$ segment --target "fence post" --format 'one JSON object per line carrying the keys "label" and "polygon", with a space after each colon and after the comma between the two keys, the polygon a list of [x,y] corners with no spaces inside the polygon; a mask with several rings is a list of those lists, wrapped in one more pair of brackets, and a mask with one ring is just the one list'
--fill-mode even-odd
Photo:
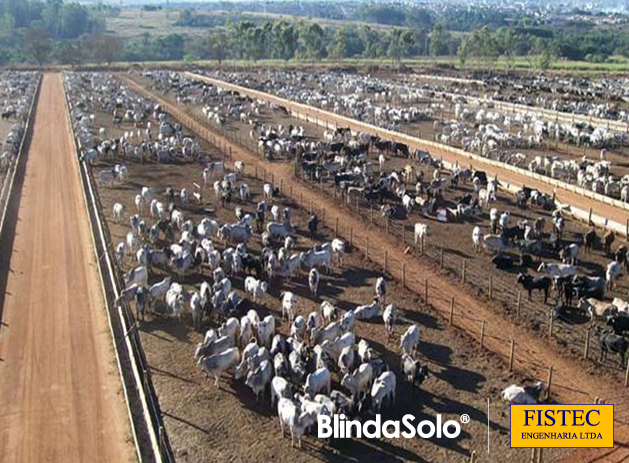
{"label": "fence post", "polygon": [[453,321],[455,304],[455,298],[453,295],[451,298],[450,304],[450,308],[449,321],[448,325],[451,326],[453,325]]}
{"label": "fence post", "polygon": [[406,263],[403,263],[402,266],[402,275],[403,285],[406,289]]}
{"label": "fence post", "polygon": [[590,331],[589,327],[586,331],[586,335],[584,347],[583,357],[584,359],[588,358],[589,350]]}
{"label": "fence post", "polygon": [[426,305],[428,305],[428,279],[426,276],[425,283],[424,291],[425,301]]}
{"label": "fence post", "polygon": [[518,290],[517,299],[517,304],[516,313],[518,317],[520,317],[521,305],[521,290]]}
{"label": "fence post", "polygon": [[513,371],[514,355],[514,349],[515,343],[513,339],[511,339],[510,343],[510,347],[509,366],[509,370],[510,372]]}
{"label": "fence post", "polygon": [[483,319],[481,324],[480,343],[481,348],[484,347],[484,339],[485,333],[486,321],[487,320]]}
{"label": "fence post", "polygon": [[548,384],[546,392],[546,398],[547,400],[550,395],[550,394],[552,382],[553,367],[551,366],[550,365],[548,371],[548,375],[547,384]]}
{"label": "fence post", "polygon": [[336,217],[335,222],[335,237],[338,238],[339,219],[340,218]]}

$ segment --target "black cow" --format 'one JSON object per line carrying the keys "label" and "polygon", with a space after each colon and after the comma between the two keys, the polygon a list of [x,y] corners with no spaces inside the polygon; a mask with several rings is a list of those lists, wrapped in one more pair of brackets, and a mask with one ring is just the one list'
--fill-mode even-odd
{"label": "black cow", "polygon": [[617,334],[606,332],[600,333],[600,329],[596,328],[599,333],[599,344],[601,351],[599,362],[602,362],[606,360],[608,352],[617,353],[621,356],[620,366],[623,367],[625,363],[626,352],[629,344],[625,338]]}
{"label": "black cow", "polygon": [[552,285],[552,279],[546,276],[542,277],[534,277],[530,275],[527,275],[520,273],[517,278],[517,283],[522,285],[528,293],[528,297],[531,298],[533,290],[544,291],[544,303],[548,303],[547,302],[549,291]]}
{"label": "black cow", "polygon": [[608,316],[607,320],[606,325],[611,327],[616,335],[622,335],[625,331],[629,331],[629,316],[625,315],[614,315],[612,316]]}
{"label": "black cow", "polygon": [[498,269],[503,270],[505,270],[513,267],[514,265],[514,261],[512,257],[505,255],[497,255],[491,259],[492,264]]}

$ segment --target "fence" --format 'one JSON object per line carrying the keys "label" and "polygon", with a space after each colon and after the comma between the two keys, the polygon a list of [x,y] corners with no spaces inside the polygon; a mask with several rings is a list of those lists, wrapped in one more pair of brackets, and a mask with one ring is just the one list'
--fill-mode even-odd
{"label": "fence", "polygon": [[[150,367],[146,359],[137,327],[138,323],[128,303],[123,299],[119,301],[120,289],[125,287],[122,270],[116,259],[112,259],[114,248],[102,209],[102,204],[90,172],[90,168],[85,161],[78,161],[82,186],[89,215],[91,228],[108,310],[109,320],[118,362],[130,415],[136,447],[140,461],[147,459],[158,463],[165,462],[170,463],[176,461],[165,428],[157,394],[152,383]],[[65,99],[68,123],[74,131],[71,116],[71,103],[66,92]],[[79,154],[81,150],[80,140],[74,135],[75,154]],[[148,445],[144,439],[149,439]]]}

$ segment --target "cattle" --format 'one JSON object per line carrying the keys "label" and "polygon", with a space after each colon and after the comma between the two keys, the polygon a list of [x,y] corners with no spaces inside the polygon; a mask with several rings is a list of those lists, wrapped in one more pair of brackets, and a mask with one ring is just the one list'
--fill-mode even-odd
{"label": "cattle", "polygon": [[624,332],[629,331],[629,317],[625,314],[620,315],[612,315],[607,317],[606,325],[611,327],[615,335],[622,335]]}
{"label": "cattle", "polygon": [[291,445],[294,446],[294,439],[296,438],[298,443],[298,447],[301,448],[301,438],[307,429],[315,422],[316,418],[315,414],[310,412],[300,412],[300,408],[292,400],[285,398],[280,398],[278,404],[278,413],[282,435],[284,435],[284,426],[288,426],[291,436]]}
{"label": "cattle", "polygon": [[419,388],[423,382],[429,375],[429,370],[427,365],[422,365],[418,360],[414,360],[409,354],[403,353],[401,361],[401,369],[404,373],[406,379],[410,384]]}
{"label": "cattle", "polygon": [[621,265],[616,261],[612,261],[607,265],[606,270],[606,285],[608,290],[611,290],[615,288],[617,279],[620,275],[621,271]]}
{"label": "cattle", "polygon": [[583,310],[589,314],[591,319],[598,318],[604,318],[610,315],[613,315],[616,311],[612,303],[602,301],[592,298],[580,298],[578,306],[581,310]]}
{"label": "cattle", "polygon": [[501,394],[502,399],[512,404],[523,405],[537,405],[543,388],[543,383],[539,382],[532,386],[523,386],[512,385],[504,389]]}
{"label": "cattle", "polygon": [[600,353],[599,362],[604,362],[606,359],[609,352],[618,354],[620,357],[620,366],[624,367],[626,355],[629,342],[623,337],[614,333],[600,332],[598,338],[601,352]]}
{"label": "cattle", "polygon": [[576,266],[571,264],[553,263],[543,263],[539,265],[537,272],[544,272],[548,277],[553,278],[563,278],[572,276],[576,275],[577,270]]}
{"label": "cattle", "polygon": [[257,303],[267,292],[268,288],[268,284],[255,278],[251,276],[245,278],[244,286],[245,284],[245,292],[251,295],[254,303]]}
{"label": "cattle", "polygon": [[307,375],[305,383],[303,389],[307,396],[311,398],[316,394],[322,391],[329,395],[331,388],[331,382],[330,373],[327,368],[323,367],[324,368],[319,368],[313,373]]}
{"label": "cattle", "polygon": [[381,374],[374,382],[371,389],[371,398],[373,410],[376,413],[380,412],[386,400],[389,406],[395,404],[396,388],[396,378],[394,373],[389,371]]}
{"label": "cattle", "polygon": [[352,373],[346,373],[341,380],[341,386],[348,390],[352,395],[354,397],[361,397],[369,393],[369,389],[371,385],[373,376],[373,369],[369,363],[363,363]]}
{"label": "cattle", "polygon": [[418,325],[411,325],[401,337],[400,346],[403,352],[411,356],[416,352],[418,345],[420,341],[420,331]]}
{"label": "cattle", "polygon": [[532,297],[532,291],[534,290],[543,291],[544,295],[544,303],[547,303],[549,292],[552,285],[552,279],[546,276],[542,277],[534,277],[530,275],[526,275],[522,273],[518,274],[516,282],[522,285],[527,292],[529,299]]}
{"label": "cattle", "polygon": [[209,376],[213,376],[215,379],[215,387],[219,387],[219,379],[222,374],[239,363],[240,355],[237,347],[232,347],[218,354],[207,357],[199,357],[197,364]]}

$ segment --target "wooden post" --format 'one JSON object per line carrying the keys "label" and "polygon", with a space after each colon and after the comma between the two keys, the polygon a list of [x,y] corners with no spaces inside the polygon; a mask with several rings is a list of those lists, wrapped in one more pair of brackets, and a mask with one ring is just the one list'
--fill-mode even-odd
{"label": "wooden post", "polygon": [[493,298],[493,275],[490,274],[489,279],[489,299],[492,300]]}
{"label": "wooden post", "polygon": [[426,278],[425,281],[425,285],[424,292],[426,306],[428,303],[428,278]]}
{"label": "wooden post", "polygon": [[551,388],[552,384],[552,381],[553,367],[551,366],[549,366],[548,371],[547,385],[546,394],[546,398],[547,400],[550,395]]}
{"label": "wooden post", "polygon": [[588,358],[589,350],[590,331],[589,327],[586,331],[586,335],[584,347],[583,357],[584,359]]}
{"label": "wooden post", "polygon": [[450,305],[449,323],[449,327],[453,325],[453,321],[455,304],[455,298],[453,295],[451,298]]}
{"label": "wooden post", "polygon": [[403,263],[402,266],[402,275],[403,285],[406,289],[406,263]]}
{"label": "wooden post", "polygon": [[339,219],[340,218],[336,217],[335,222],[335,237],[339,238],[338,237],[339,220]]}
{"label": "wooden post", "polygon": [[484,347],[484,339],[485,333],[486,321],[487,320],[483,319],[481,324],[480,343],[481,348]]}
{"label": "wooden post", "polygon": [[462,282],[465,283],[466,281],[466,260],[464,257],[462,265]]}
{"label": "wooden post", "polygon": [[552,337],[553,333],[553,329],[554,319],[551,312],[549,315],[549,321],[548,334],[549,338]]}
{"label": "wooden post", "polygon": [[521,290],[518,290],[517,301],[516,313],[518,317],[520,316],[521,306]]}
{"label": "wooden post", "polygon": [[510,347],[509,366],[509,370],[510,372],[513,371],[514,355],[514,349],[515,343],[513,339],[511,339],[510,343]]}

